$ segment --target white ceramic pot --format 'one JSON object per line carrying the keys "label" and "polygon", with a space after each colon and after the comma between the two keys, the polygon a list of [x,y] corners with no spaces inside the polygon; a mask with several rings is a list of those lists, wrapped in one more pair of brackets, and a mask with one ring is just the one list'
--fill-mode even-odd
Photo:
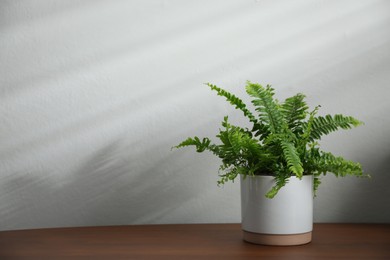
{"label": "white ceramic pot", "polygon": [[241,175],[241,197],[242,227],[244,235],[244,240],[253,243],[271,245],[296,245],[309,243],[311,240],[311,235],[313,224],[313,175],[305,176],[300,180],[295,177],[291,177],[288,182],[278,193],[273,199],[266,198],[265,195],[275,184],[274,177],[270,176],[248,176],[245,178]]}

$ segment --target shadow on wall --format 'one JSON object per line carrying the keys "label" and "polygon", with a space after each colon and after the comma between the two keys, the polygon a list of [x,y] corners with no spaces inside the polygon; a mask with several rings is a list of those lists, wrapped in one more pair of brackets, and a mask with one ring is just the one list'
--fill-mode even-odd
{"label": "shadow on wall", "polygon": [[[150,33],[143,37],[129,37],[129,24],[136,24],[138,20],[130,20],[126,23],[119,19],[124,16],[133,17],[137,4],[131,3],[117,3],[101,1],[90,1],[74,4],[64,2],[48,5],[47,3],[33,6],[39,10],[47,10],[46,14],[42,12],[31,20],[24,19],[28,15],[18,15],[23,19],[12,18],[4,19],[7,23],[7,29],[11,30],[18,25],[37,23],[36,27],[41,30],[40,23],[48,25],[54,36],[59,31],[66,31],[72,28],[72,33],[78,33],[73,30],[75,22],[81,20],[85,29],[95,33],[102,43],[109,42],[108,47],[100,43],[101,47],[97,48],[94,41],[91,48],[91,42],[85,42],[76,34],[72,36],[79,41],[78,46],[83,50],[82,55],[74,56],[74,52],[61,54],[65,57],[69,56],[71,59],[52,64],[43,63],[42,68],[35,73],[25,76],[21,74],[12,80],[8,93],[19,94],[27,89],[26,86],[31,86],[32,81],[36,86],[42,86],[50,79],[56,79],[64,75],[64,71],[74,74],[81,71],[86,73],[102,64],[107,64],[107,67],[111,67],[113,62],[135,60],[145,61],[145,56],[152,52],[163,53],[160,49],[163,44],[170,44],[190,34],[210,28],[210,24],[222,24],[234,17],[244,16],[249,7],[242,3],[237,4],[227,3],[221,8],[216,9],[212,12],[207,13],[201,18],[189,19],[184,22],[176,23],[174,27],[160,30],[156,33]],[[104,19],[110,20],[119,32],[120,37],[106,37],[113,32],[112,27],[106,27],[107,23]],[[66,17],[70,23],[60,24],[65,28],[58,29],[58,18]],[[142,19],[152,20],[156,18],[149,14],[149,16],[142,16]],[[57,46],[62,46],[73,37],[69,37],[64,43],[63,39]],[[160,3],[150,3],[159,9]],[[134,67],[140,67],[139,62],[134,62]],[[110,41],[109,38],[115,38],[115,41]],[[85,35],[85,31],[81,31],[81,35]],[[218,70],[220,64],[213,69]],[[144,31],[149,32],[147,26]],[[128,65],[124,69],[128,72]],[[81,10],[90,10],[87,13]],[[10,13],[16,12],[12,9]],[[94,31],[99,28],[98,33]],[[12,8],[19,9],[17,6]],[[3,8],[6,10],[11,8]]]}
{"label": "shadow on wall", "polygon": [[[172,162],[171,157],[179,155],[170,152],[168,147],[150,147],[130,159],[124,157],[127,149],[134,149],[134,147],[125,147],[119,140],[106,146],[92,156],[75,172],[58,183],[58,176],[54,179],[50,173],[38,173],[16,174],[5,178],[2,182],[5,189],[2,193],[4,204],[0,205],[2,223],[0,230],[52,227],[137,224],[158,222],[160,218],[169,216],[170,212],[188,201],[201,191],[189,182],[183,179],[189,176],[173,176],[168,164]],[[159,149],[163,149],[169,151],[153,159],[150,154]],[[138,170],[142,165],[142,171]]]}
{"label": "shadow on wall", "polygon": [[390,223],[390,191],[389,187],[390,183],[389,164],[390,158],[390,154],[377,161],[366,162],[367,172],[371,175],[371,179],[361,179],[357,181],[357,184],[351,192],[351,196],[346,195],[343,199],[344,208],[349,212],[340,216],[340,221],[351,222],[362,222],[362,220],[374,220],[379,223]]}
{"label": "shadow on wall", "polygon": [[[108,223],[125,224],[134,224],[155,223],[167,216],[174,210],[191,199],[199,193],[199,189],[184,180],[185,176],[173,176],[173,172],[169,170],[172,158],[178,156],[171,153],[168,147],[155,147],[150,147],[146,150],[129,158],[124,159],[115,163],[106,159],[107,153],[102,153],[98,154],[88,162],[85,165],[78,173],[80,176],[77,181],[77,189],[81,192],[80,197],[85,197],[91,200],[87,203],[92,206],[86,211],[85,224],[103,225]],[[118,158],[117,151],[111,151],[110,156]],[[167,151],[160,154],[154,152],[162,149]],[[100,176],[100,178],[92,181],[90,180],[94,176]],[[133,149],[133,146],[124,149]],[[92,185],[93,192],[90,190]]]}
{"label": "shadow on wall", "polygon": [[356,178],[352,176],[342,177],[336,178],[333,174],[329,174],[323,179],[324,184],[319,189],[318,196],[315,200],[315,222],[328,222],[351,223],[390,223],[390,190],[388,187],[390,183],[390,179],[388,163],[390,157],[388,156],[376,161],[362,161],[363,169],[373,177],[371,179],[365,178]]}

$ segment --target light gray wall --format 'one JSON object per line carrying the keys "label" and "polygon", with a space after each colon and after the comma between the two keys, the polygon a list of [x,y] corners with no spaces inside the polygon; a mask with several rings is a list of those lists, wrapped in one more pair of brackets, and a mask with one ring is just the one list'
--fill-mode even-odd
{"label": "light gray wall", "polygon": [[342,113],[354,116],[364,121],[366,125],[348,132],[336,133],[324,139],[323,148],[361,163],[372,176],[372,180],[349,178],[337,180],[331,176],[325,177],[315,202],[315,222],[390,222],[389,198],[390,120],[388,114],[390,110],[390,1],[262,1],[244,0],[196,1],[163,0],[157,1],[0,1],[0,230],[63,226],[165,223],[240,222],[239,184],[233,183],[219,189],[216,185],[219,161],[208,154],[197,154],[191,149],[169,150],[173,146],[188,136],[214,136],[224,115],[229,114],[235,123],[245,123],[241,115],[201,83],[212,82],[245,98],[243,86],[246,80],[274,85],[280,99],[304,91],[311,106],[322,104],[322,113]]}

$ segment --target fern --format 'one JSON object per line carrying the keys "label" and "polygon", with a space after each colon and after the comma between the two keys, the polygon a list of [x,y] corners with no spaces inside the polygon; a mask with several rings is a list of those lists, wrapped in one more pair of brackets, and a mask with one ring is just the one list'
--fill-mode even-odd
{"label": "fern", "polygon": [[273,98],[274,95],[273,90],[269,85],[265,88],[258,84],[254,84],[248,81],[246,88],[247,93],[254,98],[252,101],[253,104],[256,108],[256,110],[259,114],[260,119],[264,125],[268,125],[270,133],[280,133],[285,126],[285,122],[280,111],[276,102]]}
{"label": "fern", "polygon": [[281,110],[286,122],[287,122],[289,129],[291,129],[295,134],[299,133],[303,130],[301,126],[302,122],[307,116],[308,112],[307,113],[308,107],[304,100],[305,96],[304,95],[300,93],[292,97],[286,99],[285,101],[281,106]]}
{"label": "fern", "polygon": [[203,138],[202,142],[198,137],[193,137],[195,138],[188,138],[184,141],[182,142],[178,145],[173,148],[179,148],[189,146],[194,146],[196,147],[196,151],[200,153],[206,150],[206,149],[210,149],[210,145],[209,147],[211,141],[207,138]]}
{"label": "fern", "polygon": [[360,164],[320,150],[316,141],[323,136],[340,129],[348,129],[361,125],[360,121],[350,116],[336,115],[316,116],[320,106],[315,107],[310,113],[303,94],[298,94],[288,98],[280,104],[274,97],[274,89],[268,85],[264,87],[259,84],[255,84],[248,81],[246,87],[247,94],[251,97],[256,113],[251,112],[242,100],[229,92],[209,83],[205,84],[222,96],[237,109],[241,110],[253,125],[251,130],[230,124],[227,115],[222,122],[222,127],[216,137],[220,140],[220,144],[213,144],[209,138],[203,138],[195,137],[187,139],[173,148],[180,148],[194,145],[197,152],[210,151],[222,160],[219,170],[220,179],[217,184],[223,184],[228,181],[234,181],[238,175],[270,175],[275,177],[275,185],[267,192],[266,197],[273,198],[283,186],[287,184],[290,177],[295,176],[301,179],[303,175],[314,175],[314,190],[316,191],[321,182],[320,177],[330,172],[341,177],[349,175],[360,176],[369,176],[364,174]]}
{"label": "fern", "polygon": [[290,179],[290,175],[286,174],[281,174],[279,173],[277,178],[275,178],[275,184],[271,189],[271,190],[266,193],[265,196],[270,199],[274,198],[282,187],[284,187],[288,182],[289,177]]}
{"label": "fern", "polygon": [[219,96],[221,96],[225,97],[227,101],[231,104],[237,109],[241,110],[245,116],[249,119],[249,121],[253,123],[252,131],[255,136],[260,136],[261,139],[265,137],[267,134],[267,130],[266,126],[259,122],[249,109],[248,110],[246,105],[241,99],[225,90],[220,88],[215,85],[208,83],[205,84],[211,88],[209,89],[216,91]]}
{"label": "fern", "polygon": [[283,149],[283,153],[288,166],[291,172],[295,174],[298,178],[302,178],[304,169],[302,168],[302,164],[299,157],[298,153],[294,145],[291,143],[287,141],[284,140],[280,142]]}
{"label": "fern", "polygon": [[328,172],[333,173],[335,176],[340,177],[338,176],[344,177],[347,175],[364,176],[362,168],[360,164],[352,161],[347,160],[339,156],[335,156],[331,153],[327,152],[319,151],[313,158],[311,169],[312,172],[321,174],[325,174]]}
{"label": "fern", "polygon": [[[258,84],[255,84],[248,82],[246,89],[248,94],[254,98],[252,101],[260,115],[261,120],[270,126],[271,137],[267,139],[268,143],[270,139],[274,139],[273,143],[281,147],[287,165],[292,173],[301,178],[303,173],[303,169],[301,165],[301,161],[293,143],[289,140],[292,135],[291,131],[288,127],[288,124],[284,116],[283,118],[282,107],[278,105],[277,101],[273,98],[274,94],[273,90],[269,85],[265,88]],[[288,114],[286,108],[288,107],[284,107],[285,115],[290,114],[293,118],[297,113],[296,106],[291,106]],[[292,104],[291,99],[284,104]],[[282,183],[282,178],[280,180]]]}
{"label": "fern", "polygon": [[309,139],[309,141],[320,140],[322,135],[326,135],[330,133],[338,130],[339,128],[344,129],[350,129],[357,126],[361,125],[363,123],[358,120],[350,116],[345,116],[338,114],[337,114],[333,116],[329,115],[324,116],[326,117],[318,116],[320,117],[315,117],[312,123],[312,128],[310,132]]}
{"label": "fern", "polygon": [[244,114],[245,116],[249,118],[250,122],[257,124],[258,122],[253,114],[246,108],[246,104],[239,98],[232,94],[220,88],[215,85],[208,83],[205,84],[210,87],[212,90],[216,91],[218,95],[225,97],[227,101],[230,101],[228,102],[236,107],[234,108],[241,110]]}

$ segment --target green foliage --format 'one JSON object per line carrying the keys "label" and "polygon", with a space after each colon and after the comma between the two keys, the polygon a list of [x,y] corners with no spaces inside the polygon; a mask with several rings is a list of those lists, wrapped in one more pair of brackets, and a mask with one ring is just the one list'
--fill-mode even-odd
{"label": "green foliage", "polygon": [[362,124],[360,121],[350,116],[345,116],[338,114],[337,114],[332,117],[331,115],[327,115],[324,117],[319,116],[313,119],[311,132],[310,133],[309,137],[309,141],[319,140],[320,139],[322,135],[326,135],[341,128],[344,129],[350,129],[350,128],[358,126]]}
{"label": "green foliage", "polygon": [[305,100],[305,96],[300,93],[287,99],[281,103],[274,97],[274,90],[269,84],[265,87],[247,81],[246,90],[256,111],[256,115],[250,111],[242,100],[229,92],[209,83],[205,84],[219,95],[225,97],[227,101],[237,109],[241,110],[246,118],[252,123],[252,130],[246,129],[230,124],[226,115],[223,120],[222,127],[216,137],[220,140],[220,144],[213,144],[209,138],[189,138],[179,144],[175,148],[195,146],[197,152],[203,152],[207,150],[219,157],[222,161],[219,172],[221,178],[217,184],[223,184],[228,181],[233,181],[240,174],[244,176],[263,175],[275,176],[275,185],[265,196],[272,199],[293,175],[301,179],[303,175],[314,175],[314,187],[316,191],[321,182],[319,178],[329,172],[342,177],[349,175],[364,176],[361,164],[337,157],[330,153],[321,151],[317,141],[323,136],[340,129],[348,129],[361,125],[360,121],[350,116],[336,115],[317,116],[320,105],[310,112]]}
{"label": "green foliage", "polygon": [[223,96],[227,99],[226,100],[230,102],[230,104],[234,105],[236,109],[240,109],[244,114],[244,115],[248,117],[250,121],[256,124],[258,123],[256,119],[252,113],[247,109],[245,103],[240,99],[234,95],[216,86],[209,83],[206,83],[206,85],[210,87],[210,88],[218,93],[218,95]]}
{"label": "green foliage", "polygon": [[285,120],[290,130],[294,132],[294,134],[301,134],[303,130],[302,127],[302,122],[306,119],[308,112],[307,113],[308,107],[307,105],[304,101],[305,96],[304,95],[300,93],[292,97],[286,99],[285,101],[281,106],[281,110]]}

